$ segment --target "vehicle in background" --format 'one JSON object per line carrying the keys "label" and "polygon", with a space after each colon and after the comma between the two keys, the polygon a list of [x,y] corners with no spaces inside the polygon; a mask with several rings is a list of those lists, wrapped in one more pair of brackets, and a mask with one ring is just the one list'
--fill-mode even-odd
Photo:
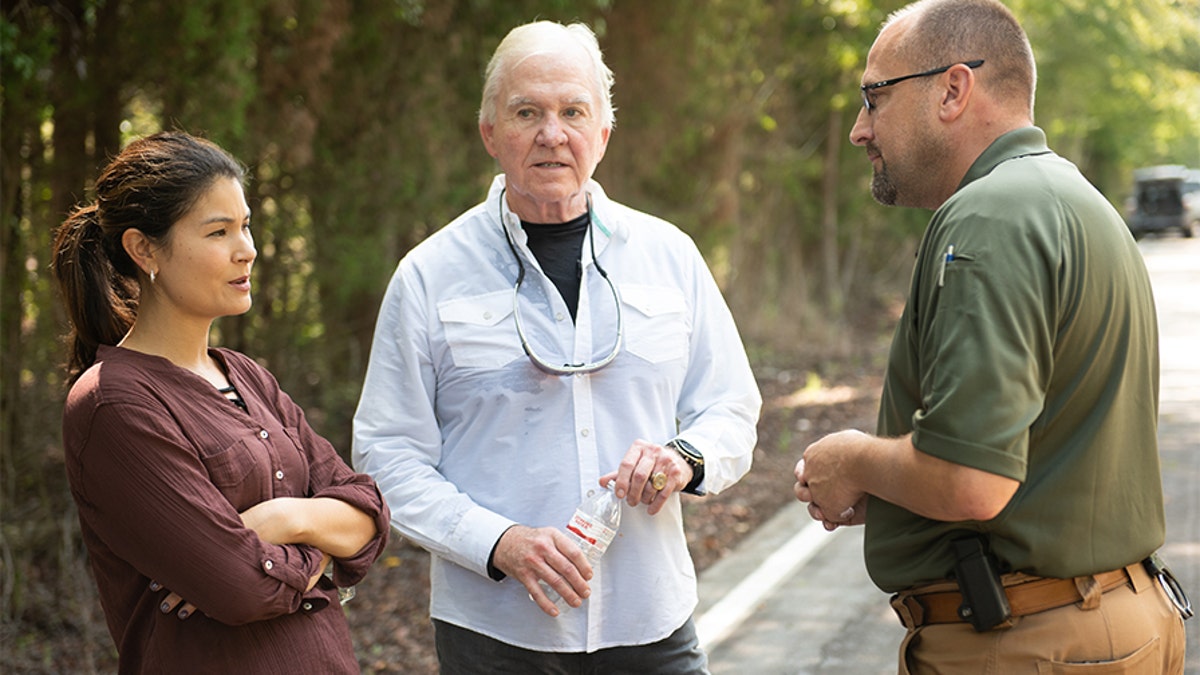
{"label": "vehicle in background", "polygon": [[1127,219],[1128,227],[1136,240],[1148,233],[1178,230],[1186,237],[1193,237],[1200,228],[1200,171],[1191,170],[1179,165],[1162,165],[1134,170],[1135,183],[1132,212]]}
{"label": "vehicle in background", "polygon": [[1183,192],[1184,211],[1191,225],[1193,233],[1200,229],[1200,170],[1194,169],[1188,171],[1188,177],[1184,179]]}

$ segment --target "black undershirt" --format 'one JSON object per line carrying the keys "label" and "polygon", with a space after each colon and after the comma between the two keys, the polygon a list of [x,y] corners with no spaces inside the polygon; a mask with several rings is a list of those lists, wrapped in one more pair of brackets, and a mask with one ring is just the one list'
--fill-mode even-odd
{"label": "black undershirt", "polygon": [[551,280],[569,309],[573,322],[576,318],[582,272],[581,259],[582,245],[590,223],[587,212],[565,223],[542,224],[520,221],[528,237],[528,246],[544,272]]}
{"label": "black undershirt", "polygon": [[232,383],[228,386],[217,390],[235,405],[247,413],[248,409],[247,405],[234,385]]}

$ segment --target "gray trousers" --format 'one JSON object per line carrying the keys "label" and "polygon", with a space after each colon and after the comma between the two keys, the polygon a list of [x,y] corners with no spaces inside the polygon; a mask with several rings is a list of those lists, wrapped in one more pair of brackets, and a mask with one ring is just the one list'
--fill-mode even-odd
{"label": "gray trousers", "polygon": [[540,652],[517,647],[449,623],[433,619],[436,646],[441,675],[468,675],[509,673],[523,675],[618,675],[627,673],[641,675],[708,675],[706,654],[700,648],[693,621],[689,620],[671,635],[661,641],[644,645],[607,648],[590,653],[580,652]]}

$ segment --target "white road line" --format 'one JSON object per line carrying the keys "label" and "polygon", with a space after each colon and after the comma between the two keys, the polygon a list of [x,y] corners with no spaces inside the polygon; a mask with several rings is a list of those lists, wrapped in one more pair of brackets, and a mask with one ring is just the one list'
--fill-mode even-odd
{"label": "white road line", "polygon": [[781,584],[793,571],[807,562],[836,536],[842,532],[843,527],[828,533],[820,522],[812,522],[770,555],[752,573],[748,575],[697,620],[696,625],[700,646],[706,650],[710,650],[727,638],[751,613],[765,597]]}

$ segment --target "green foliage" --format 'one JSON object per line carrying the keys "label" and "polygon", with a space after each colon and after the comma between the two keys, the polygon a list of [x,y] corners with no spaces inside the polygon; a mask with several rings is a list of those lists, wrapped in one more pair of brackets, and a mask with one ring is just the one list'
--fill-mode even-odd
{"label": "green foliage", "polygon": [[117,3],[121,34],[137,36],[136,42],[117,40],[103,56],[115,60],[126,81],[119,84],[161,103],[162,128],[176,127],[217,140],[236,153],[249,133],[247,117],[258,96],[257,79],[259,73],[257,32],[260,27],[260,15],[270,3],[266,0],[231,2],[227,0],[190,0],[186,2],[151,2]]}
{"label": "green foliage", "polygon": [[[1026,0],[1012,3],[1014,10],[1025,23],[1039,64],[1038,116],[1054,148],[1075,162],[1114,202],[1131,189],[1130,170],[1138,166],[1170,163],[1200,166],[1200,37],[1200,4],[1192,0],[1073,0],[1051,3]],[[1080,58],[1081,53],[1096,56]]]}

